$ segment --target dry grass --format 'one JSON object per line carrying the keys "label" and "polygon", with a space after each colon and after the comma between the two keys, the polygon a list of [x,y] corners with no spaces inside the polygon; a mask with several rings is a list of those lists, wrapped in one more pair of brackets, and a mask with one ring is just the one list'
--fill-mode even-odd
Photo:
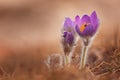
{"label": "dry grass", "polygon": [[87,65],[86,70],[80,71],[77,67],[73,66],[69,67],[70,68],[66,67],[59,70],[52,70],[52,71],[47,68],[43,61],[42,55],[41,54],[38,58],[32,55],[27,55],[23,54],[17,55],[12,55],[6,59],[7,60],[2,63],[1,62],[0,73],[0,80],[92,80],[111,80],[116,79],[114,80],[119,80],[120,78],[119,73],[120,75],[120,50],[118,49],[117,49],[113,51],[111,55],[108,55],[110,56],[102,59],[104,60],[99,61],[99,60],[94,62],[94,64],[91,64]]}

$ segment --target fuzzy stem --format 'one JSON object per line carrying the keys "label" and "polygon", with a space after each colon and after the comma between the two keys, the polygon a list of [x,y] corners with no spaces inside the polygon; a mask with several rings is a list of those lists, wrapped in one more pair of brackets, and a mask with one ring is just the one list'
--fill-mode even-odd
{"label": "fuzzy stem", "polygon": [[71,63],[73,54],[76,47],[77,46],[73,46],[73,47],[71,51],[68,56],[69,56],[68,59],[70,65]]}
{"label": "fuzzy stem", "polygon": [[79,38],[77,38],[75,44],[72,49],[70,53],[69,54],[69,58],[68,56],[69,60],[67,61],[69,61],[69,65],[70,65],[72,61],[72,57],[75,49],[77,45],[77,43],[79,40]]}
{"label": "fuzzy stem", "polygon": [[72,56],[74,52],[76,46],[73,46],[73,47],[70,53],[68,54],[70,55],[65,55],[65,64],[69,67],[71,63],[72,59]]}
{"label": "fuzzy stem", "polygon": [[80,69],[81,69],[85,68],[87,55],[87,51],[88,47],[90,44],[90,39],[88,38],[84,39],[83,40],[83,47],[81,56],[80,65]]}
{"label": "fuzzy stem", "polygon": [[[69,54],[70,55],[65,55],[65,63],[66,65],[70,66],[72,61],[72,57],[75,49],[77,45],[77,43],[79,40],[79,38],[77,38],[75,44],[72,48]],[[63,53],[65,54],[65,52]]]}
{"label": "fuzzy stem", "polygon": [[80,69],[83,69],[84,68],[86,64],[86,60],[87,50],[88,46],[84,45],[83,50],[81,56]]}
{"label": "fuzzy stem", "polygon": [[68,65],[69,64],[68,57],[69,56],[65,55],[66,65]]}

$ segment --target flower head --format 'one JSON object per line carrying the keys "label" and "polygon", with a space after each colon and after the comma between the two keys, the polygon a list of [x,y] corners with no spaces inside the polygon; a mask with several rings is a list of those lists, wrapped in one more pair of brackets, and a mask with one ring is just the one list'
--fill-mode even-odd
{"label": "flower head", "polygon": [[68,17],[66,18],[65,19],[63,27],[63,31],[69,32],[73,34],[74,36],[75,34],[75,22],[74,22],[69,18]]}
{"label": "flower head", "polygon": [[75,18],[76,27],[75,28],[77,33],[83,38],[92,37],[96,32],[98,28],[99,24],[99,23],[96,12],[95,11],[93,12],[92,13],[90,16],[86,15],[82,15],[84,16],[80,19],[79,15],[78,17],[77,15]]}
{"label": "flower head", "polygon": [[62,30],[62,32],[63,36],[61,37],[63,37],[62,40],[63,47],[65,54],[65,55],[69,53],[71,50],[71,49],[73,46],[75,42],[75,23],[69,18],[65,18],[64,24]]}
{"label": "flower head", "polygon": [[74,35],[72,33],[68,32],[64,32],[63,36],[64,38],[64,42],[69,44],[69,46],[72,46],[74,42]]}

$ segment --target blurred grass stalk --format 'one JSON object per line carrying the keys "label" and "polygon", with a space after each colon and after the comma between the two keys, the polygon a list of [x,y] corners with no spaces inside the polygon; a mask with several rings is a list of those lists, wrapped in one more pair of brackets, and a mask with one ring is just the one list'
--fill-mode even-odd
{"label": "blurred grass stalk", "polygon": [[118,36],[119,30],[119,26],[118,24],[115,28],[114,33],[114,47],[115,49],[119,48],[118,41],[119,37]]}

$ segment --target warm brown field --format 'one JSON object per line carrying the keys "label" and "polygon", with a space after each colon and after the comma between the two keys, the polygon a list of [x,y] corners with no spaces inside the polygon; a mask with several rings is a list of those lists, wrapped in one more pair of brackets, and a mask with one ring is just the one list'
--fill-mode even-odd
{"label": "warm brown field", "polygon": [[[120,25],[120,8],[119,10],[120,1],[118,0],[75,0],[50,0],[52,1],[46,0],[10,0],[12,1],[6,0],[0,0],[0,80],[120,80]],[[100,26],[99,31],[89,50],[88,55],[88,60],[86,70],[82,71],[80,71],[76,65],[72,65],[70,68],[65,67],[59,70],[55,69],[49,70],[51,69],[48,69],[44,62],[44,61],[48,56],[48,55],[57,53],[62,54],[62,50],[60,42],[61,38],[61,30],[63,22],[65,17],[71,17],[72,19],[77,15],[89,14],[94,10],[96,10],[100,20]],[[80,55],[81,49],[80,40],[78,43],[79,43],[74,53],[73,60],[75,59],[75,55]],[[75,64],[74,62],[72,63]]]}

